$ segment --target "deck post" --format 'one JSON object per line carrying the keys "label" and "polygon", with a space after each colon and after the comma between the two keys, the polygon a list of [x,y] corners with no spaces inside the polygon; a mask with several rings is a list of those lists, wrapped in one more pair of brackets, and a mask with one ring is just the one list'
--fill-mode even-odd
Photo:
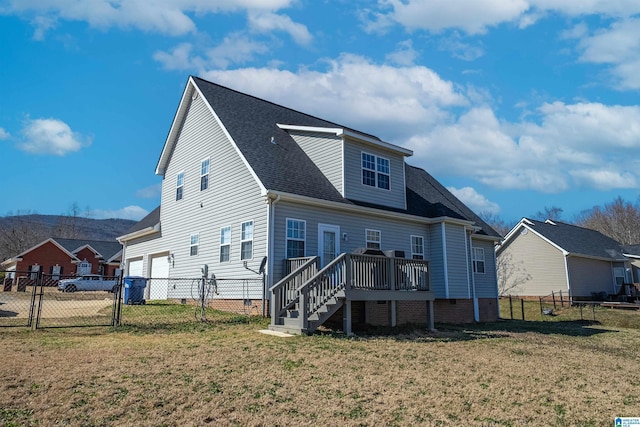
{"label": "deck post", "polygon": [[344,303],[343,325],[343,329],[345,333],[348,337],[352,335],[352,319],[351,304],[351,300],[347,299],[346,299]]}
{"label": "deck post", "polygon": [[435,332],[434,315],[434,301],[429,299],[428,304],[428,328],[431,332]]}
{"label": "deck post", "polygon": [[397,301],[395,300],[391,300],[390,303],[390,307],[391,311],[390,316],[391,314],[391,327],[396,327],[397,325],[397,306],[396,308]]}

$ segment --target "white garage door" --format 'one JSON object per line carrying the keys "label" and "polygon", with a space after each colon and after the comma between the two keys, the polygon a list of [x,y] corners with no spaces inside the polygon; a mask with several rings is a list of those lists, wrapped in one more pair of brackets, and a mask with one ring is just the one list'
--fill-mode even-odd
{"label": "white garage door", "polygon": [[168,293],[169,261],[168,263],[167,254],[162,255],[152,256],[150,259],[151,267],[150,282],[148,283],[149,289],[149,299],[167,299]]}
{"label": "white garage door", "polygon": [[135,260],[128,260],[128,276],[143,276],[143,261],[142,259],[139,259]]}

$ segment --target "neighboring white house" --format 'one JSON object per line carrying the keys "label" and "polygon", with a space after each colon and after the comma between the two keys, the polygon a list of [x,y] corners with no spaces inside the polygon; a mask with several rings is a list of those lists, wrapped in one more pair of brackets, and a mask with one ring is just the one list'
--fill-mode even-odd
{"label": "neighboring white house", "polygon": [[[567,292],[573,299],[592,299],[595,294],[615,294],[619,292],[622,284],[633,282],[630,257],[619,243],[597,231],[553,220],[539,221],[523,218],[505,237],[504,241],[497,249],[498,260],[506,259],[522,274],[526,274],[528,279],[512,292],[522,296],[545,296],[558,291]],[[633,247],[628,247],[628,252],[634,253]]]}
{"label": "neighboring white house", "polygon": [[[345,312],[369,323],[413,321],[420,318],[446,322],[492,321],[498,317],[494,246],[500,239],[497,233],[425,171],[404,163],[412,151],[350,128],[318,118],[190,76],[157,164],[156,173],[162,177],[161,206],[119,239],[124,245],[125,274],[152,277],[198,277],[204,264],[218,277],[239,278],[248,276],[247,267],[256,270],[265,256],[268,288],[275,285],[297,264],[290,260],[317,256],[320,268],[360,248],[393,252],[394,256],[417,260],[408,266],[400,260],[394,268],[404,271],[428,266],[428,292],[359,296],[333,295],[341,301],[346,300]],[[152,298],[171,298],[166,289],[154,289],[152,284],[149,293]]]}

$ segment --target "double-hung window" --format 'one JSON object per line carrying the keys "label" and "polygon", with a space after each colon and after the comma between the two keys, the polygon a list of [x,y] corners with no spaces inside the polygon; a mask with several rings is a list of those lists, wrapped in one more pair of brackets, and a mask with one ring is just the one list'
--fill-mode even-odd
{"label": "double-hung window", "polygon": [[199,234],[192,234],[190,237],[190,256],[194,256],[198,254],[199,238]]}
{"label": "double-hung window", "polygon": [[177,174],[176,185],[176,201],[180,200],[183,198],[184,178],[184,172],[181,172]]}
{"label": "double-hung window", "polygon": [[388,190],[390,189],[390,163],[388,159],[363,152],[362,153],[362,183],[365,185]]}
{"label": "double-hung window", "polygon": [[412,235],[411,238],[411,247],[412,259],[423,260],[424,258],[424,239],[422,236],[418,236]]}
{"label": "double-hung window", "polygon": [[201,162],[201,175],[200,190],[202,191],[207,189],[208,188],[209,178],[209,174],[210,160],[207,158]]}
{"label": "double-hung window", "polygon": [[484,248],[473,248],[473,269],[474,273],[478,273],[485,274],[485,257]]}
{"label": "double-hung window", "polygon": [[376,249],[380,250],[381,246],[381,232],[378,230],[366,229],[365,233],[366,239],[366,249]]}
{"label": "double-hung window", "polygon": [[286,238],[286,258],[296,258],[305,256],[306,226],[306,221],[295,219],[287,219]]}
{"label": "double-hung window", "polygon": [[231,226],[227,226],[220,229],[220,262],[226,262],[230,261],[231,234]]}
{"label": "double-hung window", "polygon": [[253,254],[252,250],[253,246],[253,221],[248,221],[241,224],[241,260],[247,260],[253,258]]}

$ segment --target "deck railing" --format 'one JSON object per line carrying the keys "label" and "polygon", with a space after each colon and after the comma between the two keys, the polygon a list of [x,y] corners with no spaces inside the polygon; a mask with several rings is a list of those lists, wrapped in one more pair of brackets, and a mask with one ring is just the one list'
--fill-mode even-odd
{"label": "deck railing", "polygon": [[[285,314],[287,310],[293,307],[298,300],[299,296],[298,289],[316,275],[318,271],[320,262],[319,257],[316,256],[312,257],[298,258],[290,260],[285,260],[285,272],[288,268],[292,268],[291,272],[275,285],[270,288],[271,296],[272,294],[271,313],[272,321]],[[293,261],[291,264],[286,261]]]}
{"label": "deck railing", "polygon": [[300,296],[300,310],[303,315],[303,322],[302,326],[305,331],[308,327],[308,319],[311,314],[315,313],[340,291],[345,289],[346,280],[348,276],[348,254],[341,254],[318,272],[313,278],[297,289]]}
{"label": "deck railing", "polygon": [[347,258],[350,265],[350,276],[347,281],[350,289],[391,290],[413,290],[430,291],[429,274],[429,261],[400,258],[392,258],[380,256],[348,254]]}

